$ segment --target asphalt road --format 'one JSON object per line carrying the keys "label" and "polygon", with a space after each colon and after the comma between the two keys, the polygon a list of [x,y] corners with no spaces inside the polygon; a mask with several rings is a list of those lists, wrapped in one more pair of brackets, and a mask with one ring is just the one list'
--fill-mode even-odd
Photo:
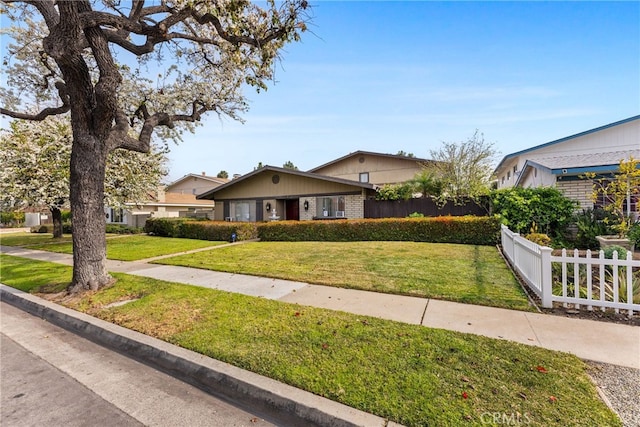
{"label": "asphalt road", "polygon": [[4,427],[25,426],[168,426],[257,426],[261,427],[277,425],[266,421],[247,409],[215,397],[163,373],[84,339],[22,311],[6,303],[0,303],[0,425]]}

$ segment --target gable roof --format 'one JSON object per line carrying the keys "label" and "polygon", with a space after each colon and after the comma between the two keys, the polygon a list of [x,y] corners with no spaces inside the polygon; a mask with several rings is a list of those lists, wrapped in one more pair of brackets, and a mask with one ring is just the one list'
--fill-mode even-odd
{"label": "gable roof", "polygon": [[231,181],[217,187],[204,193],[197,195],[196,199],[213,199],[213,196],[218,192],[240,183],[252,177],[265,172],[277,172],[282,174],[286,174],[314,179],[322,181],[338,183],[373,190],[377,188],[377,186],[373,184],[333,177],[286,168],[277,167],[266,165]]}
{"label": "gable roof", "polygon": [[229,179],[209,176],[202,174],[196,174],[190,173],[166,185],[170,187],[188,179],[189,178],[198,178],[215,183],[220,184],[228,183]]}
{"label": "gable roof", "polygon": [[[630,150],[598,153],[580,154],[568,156],[560,156],[527,160],[522,168],[525,172],[530,167],[534,167],[546,170],[554,175],[581,175],[589,172],[602,174],[615,172],[619,170],[620,162],[629,158],[640,159],[640,149]],[[525,175],[525,173],[519,175],[515,183],[516,187]]]}
{"label": "gable roof", "polygon": [[[623,120],[618,121],[569,136],[545,143],[523,150],[506,155],[500,162],[493,172],[496,173],[501,169],[504,163],[513,158],[539,149],[558,144],[580,137],[598,132],[607,129],[627,123],[637,120],[640,120],[640,115],[636,115]],[[570,158],[574,156],[566,156]]]}
{"label": "gable roof", "polygon": [[418,162],[433,162],[431,160],[420,158],[401,155],[397,155],[372,152],[359,150],[349,154],[316,167],[307,172],[313,173],[317,171],[326,167],[350,158],[355,156],[366,155],[391,158],[395,159],[399,159]]}

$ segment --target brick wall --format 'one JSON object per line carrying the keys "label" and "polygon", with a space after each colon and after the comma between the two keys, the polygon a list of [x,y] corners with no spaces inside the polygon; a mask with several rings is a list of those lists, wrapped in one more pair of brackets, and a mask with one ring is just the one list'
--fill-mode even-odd
{"label": "brick wall", "polygon": [[592,180],[585,180],[565,181],[558,181],[556,185],[559,190],[567,197],[580,203],[579,210],[593,208],[593,202],[591,198],[593,190],[593,184]]}

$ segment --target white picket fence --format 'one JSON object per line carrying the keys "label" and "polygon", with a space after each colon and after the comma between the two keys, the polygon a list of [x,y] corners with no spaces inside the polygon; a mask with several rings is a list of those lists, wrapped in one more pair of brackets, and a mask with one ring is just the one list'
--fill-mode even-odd
{"label": "white picket fence", "polygon": [[634,303],[634,280],[633,271],[640,269],[640,260],[632,260],[632,253],[628,251],[626,259],[618,259],[617,253],[613,253],[613,259],[605,259],[603,251],[599,251],[598,257],[592,258],[592,251],[587,251],[585,257],[580,257],[578,250],[570,254],[563,248],[561,256],[553,256],[551,248],[538,245],[511,231],[504,224],[501,228],[501,241],[504,254],[512,266],[526,282],[530,289],[537,294],[545,308],[552,308],[554,302],[559,302],[566,306],[572,303],[577,310],[584,306],[589,310],[599,306],[603,311],[611,307],[617,312],[622,309],[627,311],[630,317],[634,312],[640,312],[640,303]]}

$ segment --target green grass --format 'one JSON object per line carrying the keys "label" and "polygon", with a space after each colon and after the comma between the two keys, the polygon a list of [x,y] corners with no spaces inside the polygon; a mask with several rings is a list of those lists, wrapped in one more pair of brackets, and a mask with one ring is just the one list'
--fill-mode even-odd
{"label": "green grass", "polygon": [[67,242],[71,242],[71,235],[67,234],[59,239],[53,239],[52,234],[50,233],[32,233],[22,232],[20,233],[14,233],[0,234],[0,244],[7,246],[21,246],[38,245],[56,243]]}
{"label": "green grass", "polygon": [[[225,242],[216,242],[200,240],[177,238],[170,238],[142,235],[117,235],[119,236],[107,239],[107,259],[126,261],[133,261],[138,260],[196,249],[224,244]],[[53,244],[37,244],[28,246],[32,249],[44,250],[54,252],[72,254],[72,245],[70,241],[65,243]]]}
{"label": "green grass", "polygon": [[[595,388],[587,376],[585,364],[571,355],[505,341],[291,304],[116,273],[118,280],[113,287],[64,301],[67,306],[309,391],[408,426],[486,426],[487,414],[504,413],[507,417],[518,414],[531,426],[621,426],[620,422],[598,397]],[[28,291],[58,291],[70,274],[70,267],[1,255],[0,279],[5,284]],[[118,307],[106,308],[106,304],[132,298],[141,299]],[[45,287],[36,285],[40,279]]]}
{"label": "green grass", "polygon": [[158,261],[158,263],[193,267],[235,273],[242,273],[340,287],[449,300],[453,301],[523,310],[530,310],[526,296],[495,247],[485,246],[407,242],[355,242],[349,243],[321,242],[257,242],[217,249],[212,253],[207,251],[186,256],[178,256]]}

